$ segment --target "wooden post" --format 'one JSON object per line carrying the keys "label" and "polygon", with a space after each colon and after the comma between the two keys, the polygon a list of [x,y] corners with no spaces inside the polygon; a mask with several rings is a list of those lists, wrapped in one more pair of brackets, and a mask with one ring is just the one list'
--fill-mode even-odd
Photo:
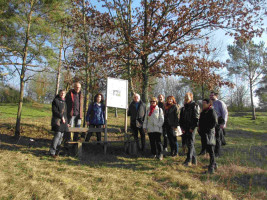
{"label": "wooden post", "polygon": [[127,154],[127,151],[130,145],[129,144],[129,138],[127,136],[127,109],[125,109],[125,116],[124,129],[125,133],[124,131],[124,145],[125,151]]}
{"label": "wooden post", "polygon": [[108,108],[109,107],[105,106],[105,126],[104,141],[104,153],[106,156],[107,148],[107,124],[108,112]]}

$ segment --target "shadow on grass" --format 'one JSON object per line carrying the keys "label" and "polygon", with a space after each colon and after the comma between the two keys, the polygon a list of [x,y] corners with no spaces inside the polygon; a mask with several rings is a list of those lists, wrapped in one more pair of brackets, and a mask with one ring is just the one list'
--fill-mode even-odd
{"label": "shadow on grass", "polygon": [[[62,152],[58,161],[59,162],[74,166],[83,165],[94,167],[105,167],[122,168],[136,170],[150,170],[155,168],[155,165],[151,164],[154,161],[147,158],[150,156],[150,150],[147,149],[145,152],[140,153],[137,155],[129,155],[124,152],[123,141],[121,145],[112,145],[108,146],[107,153],[108,154],[104,155],[103,145],[89,144],[83,145],[83,157],[80,159],[69,154]],[[0,149],[11,151],[18,151],[27,154],[31,154],[43,160],[54,160],[49,154],[49,148],[51,143],[50,139],[37,138],[33,138],[22,136],[18,139],[15,139],[13,135],[1,134],[0,137],[1,142]]]}
{"label": "shadow on grass", "polygon": [[231,112],[231,117],[240,117],[247,116],[247,118],[251,118],[252,120],[252,117],[250,113],[246,112],[233,112],[235,113]]}
{"label": "shadow on grass", "polygon": [[236,130],[227,130],[226,133],[226,138],[230,138],[228,139],[234,138],[238,138],[236,137],[243,138],[249,138],[257,140],[267,141],[267,130],[266,133],[256,132],[258,131],[253,132],[242,130],[238,130],[238,129]]}

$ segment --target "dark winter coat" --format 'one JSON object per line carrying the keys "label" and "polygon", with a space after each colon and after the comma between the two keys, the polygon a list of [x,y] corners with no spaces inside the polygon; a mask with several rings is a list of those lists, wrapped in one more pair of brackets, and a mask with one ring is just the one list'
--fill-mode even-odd
{"label": "dark winter coat", "polygon": [[146,107],[144,103],[140,100],[139,103],[138,107],[136,110],[136,106],[134,101],[133,100],[129,106],[128,112],[128,116],[130,116],[130,126],[133,127],[141,128],[143,125],[144,120],[146,112]]}
{"label": "dark winter coat", "polygon": [[96,103],[91,103],[88,108],[86,117],[86,121],[90,123],[90,125],[104,125],[105,123],[105,105],[101,103],[101,105],[99,105]]}
{"label": "dark winter coat", "polygon": [[[67,127],[68,122],[67,117],[67,106],[64,100],[63,100],[57,95],[53,101],[52,104],[52,118],[51,122],[52,130],[56,132],[67,132],[68,130],[68,125]],[[63,117],[64,117],[66,122],[63,125],[62,118]],[[57,125],[58,120],[60,122],[60,126]]]}
{"label": "dark winter coat", "polygon": [[[73,116],[74,100],[73,95],[75,92],[74,88],[73,90],[72,88],[66,95],[65,99],[67,106],[67,116],[70,122],[71,117]],[[81,119],[83,116],[83,96],[81,92],[77,93],[79,94],[79,113]]]}
{"label": "dark winter coat", "polygon": [[186,132],[190,130],[190,129],[194,130],[198,125],[199,115],[200,109],[198,105],[194,101],[184,105],[184,107],[182,107],[180,114],[180,119],[179,123],[182,129],[186,131]]}
{"label": "dark winter coat", "polygon": [[164,126],[166,126],[176,128],[179,124],[179,107],[175,104],[173,105],[168,109],[164,109]]}
{"label": "dark winter coat", "polygon": [[208,145],[215,145],[216,141],[215,136],[215,128],[217,124],[217,115],[214,109],[212,107],[207,110],[203,110],[200,115],[199,124],[199,134],[204,137],[206,136],[206,141]]}

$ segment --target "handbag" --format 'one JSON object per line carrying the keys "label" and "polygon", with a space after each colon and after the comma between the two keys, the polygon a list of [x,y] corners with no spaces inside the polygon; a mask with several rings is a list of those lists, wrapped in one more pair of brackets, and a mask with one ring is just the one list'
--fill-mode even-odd
{"label": "handbag", "polygon": [[52,117],[51,124],[52,127],[55,126],[61,127],[60,126],[61,119],[59,118]]}
{"label": "handbag", "polygon": [[181,136],[183,134],[181,129],[180,126],[176,126],[178,127],[174,130],[173,135],[176,136]]}

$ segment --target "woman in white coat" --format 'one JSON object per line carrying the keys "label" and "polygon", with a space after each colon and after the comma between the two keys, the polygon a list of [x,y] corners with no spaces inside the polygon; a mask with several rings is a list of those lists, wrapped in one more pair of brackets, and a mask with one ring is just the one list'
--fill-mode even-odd
{"label": "woman in white coat", "polygon": [[148,132],[149,140],[150,140],[151,152],[154,158],[158,157],[158,159],[162,160],[163,158],[163,147],[161,142],[161,138],[162,132],[163,131],[162,126],[164,122],[164,114],[162,109],[157,106],[158,101],[156,97],[152,97],[150,100],[150,107],[147,109],[144,122],[143,124],[143,128]]}

